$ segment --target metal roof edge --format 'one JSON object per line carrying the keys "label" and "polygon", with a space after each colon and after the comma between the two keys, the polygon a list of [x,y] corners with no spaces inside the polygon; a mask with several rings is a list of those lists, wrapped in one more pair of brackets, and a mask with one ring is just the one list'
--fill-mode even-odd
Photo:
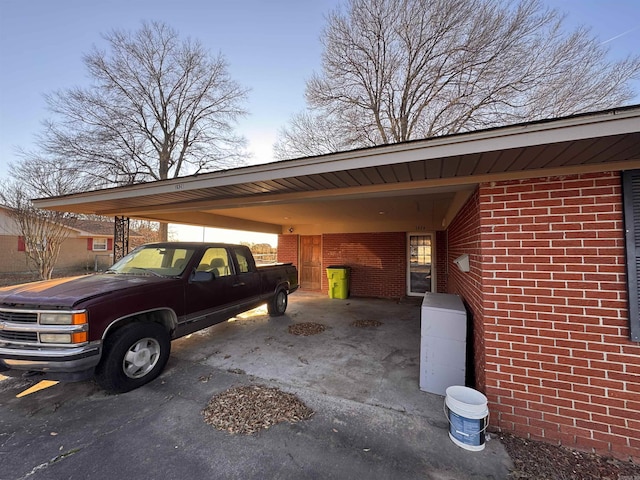
{"label": "metal roof edge", "polygon": [[489,128],[483,130],[377,146],[367,148],[267,163],[165,180],[33,200],[36,206],[43,208],[81,203],[89,199],[93,201],[193,190],[283,178],[397,163],[423,159],[437,158],[536,145],[588,138],[594,138],[640,131],[640,105],[632,105],[598,112],[577,114],[571,116]]}

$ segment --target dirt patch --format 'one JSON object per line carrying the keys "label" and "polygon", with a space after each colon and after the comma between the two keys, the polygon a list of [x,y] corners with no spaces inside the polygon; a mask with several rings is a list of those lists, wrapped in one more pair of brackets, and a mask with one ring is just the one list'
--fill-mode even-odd
{"label": "dirt patch", "polygon": [[375,320],[356,320],[350,324],[351,326],[360,328],[377,327],[381,326],[383,324],[381,321]]}
{"label": "dirt patch", "polygon": [[325,325],[314,323],[308,322],[310,323],[299,323],[288,326],[288,332],[293,335],[306,336],[318,334],[324,332],[326,328]]}
{"label": "dirt patch", "polygon": [[640,465],[635,464],[593,454],[577,451],[567,448],[521,438],[508,434],[500,434],[499,437],[513,462],[514,469],[508,478],[512,480],[633,480],[640,479]]}
{"label": "dirt patch", "polygon": [[[15,285],[25,283],[35,282],[40,280],[37,273],[33,272],[20,272],[18,273],[0,273],[0,287]],[[52,278],[59,278],[83,275],[94,273],[85,269],[66,269],[61,271],[54,270]]]}
{"label": "dirt patch", "polygon": [[220,430],[226,431],[233,434],[253,434],[263,429],[267,429],[273,425],[283,422],[295,423],[308,418],[312,416],[314,412],[300,401],[295,395],[281,391],[277,388],[256,385],[233,387],[213,397],[203,411],[205,422]]}

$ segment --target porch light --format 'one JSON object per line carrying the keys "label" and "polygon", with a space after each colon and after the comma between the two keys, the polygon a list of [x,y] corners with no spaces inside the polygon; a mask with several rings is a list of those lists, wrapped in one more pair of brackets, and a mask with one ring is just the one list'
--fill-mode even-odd
{"label": "porch light", "polygon": [[463,254],[454,260],[454,262],[462,272],[466,272],[465,273],[470,271],[470,265],[469,254]]}

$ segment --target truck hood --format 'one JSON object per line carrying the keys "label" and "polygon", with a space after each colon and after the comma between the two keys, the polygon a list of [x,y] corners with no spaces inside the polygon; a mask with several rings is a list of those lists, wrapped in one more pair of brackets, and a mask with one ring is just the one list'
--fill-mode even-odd
{"label": "truck hood", "polygon": [[0,304],[30,308],[43,307],[73,307],[82,302],[95,297],[107,295],[121,290],[135,288],[136,286],[155,285],[176,280],[170,278],[162,277],[113,274],[95,274],[90,275],[57,279],[35,282],[0,288]]}

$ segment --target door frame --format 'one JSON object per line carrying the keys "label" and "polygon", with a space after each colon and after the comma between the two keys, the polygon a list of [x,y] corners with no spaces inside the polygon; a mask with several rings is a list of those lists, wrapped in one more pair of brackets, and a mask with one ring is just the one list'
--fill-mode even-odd
{"label": "door frame", "polygon": [[436,234],[432,231],[427,231],[425,232],[407,232],[406,237],[406,257],[405,261],[406,269],[406,292],[407,296],[413,296],[415,297],[424,295],[424,293],[411,292],[410,273],[411,254],[410,247],[410,241],[412,236],[429,236],[431,239],[431,288],[430,292],[436,292],[437,278],[437,272],[435,267],[436,255]]}

